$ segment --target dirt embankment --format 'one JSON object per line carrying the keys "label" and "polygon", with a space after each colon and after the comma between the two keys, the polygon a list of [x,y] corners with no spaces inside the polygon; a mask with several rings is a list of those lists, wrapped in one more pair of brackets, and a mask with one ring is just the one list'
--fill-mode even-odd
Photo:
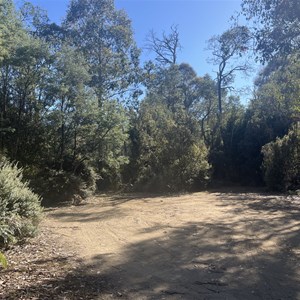
{"label": "dirt embankment", "polygon": [[[134,195],[97,197],[89,200],[85,205],[48,210],[47,217],[43,224],[44,230],[48,230],[69,251],[76,254],[81,260],[76,262],[76,267],[67,269],[65,276],[51,279],[51,285],[58,290],[62,299],[115,299],[121,297],[125,299],[300,299],[300,197],[275,196],[257,193],[211,192],[198,193],[169,197]],[[39,287],[33,284],[28,292],[39,291]],[[70,288],[77,289],[77,294],[67,293]],[[1,293],[6,296],[14,295],[12,290],[9,294]],[[75,286],[69,284],[73,281],[77,282]],[[44,299],[41,295],[35,299]],[[48,283],[42,282],[40,286]]]}

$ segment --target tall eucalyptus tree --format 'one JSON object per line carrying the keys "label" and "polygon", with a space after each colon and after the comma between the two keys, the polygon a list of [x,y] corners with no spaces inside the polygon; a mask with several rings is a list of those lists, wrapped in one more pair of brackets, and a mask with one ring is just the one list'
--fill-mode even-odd
{"label": "tall eucalyptus tree", "polygon": [[69,7],[63,26],[67,33],[67,37],[71,43],[79,49],[83,54],[86,60],[91,78],[89,85],[94,89],[98,99],[99,107],[106,99],[116,98],[120,99],[126,95],[135,82],[138,69],[139,59],[139,51],[134,41],[130,20],[124,11],[115,9],[114,0],[72,0]]}

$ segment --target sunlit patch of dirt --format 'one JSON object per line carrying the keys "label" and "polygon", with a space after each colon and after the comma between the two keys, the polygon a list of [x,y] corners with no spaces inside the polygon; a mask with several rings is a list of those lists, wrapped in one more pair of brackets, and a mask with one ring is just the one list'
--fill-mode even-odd
{"label": "sunlit patch of dirt", "polygon": [[[295,196],[282,196],[242,191],[227,190],[168,196],[134,194],[130,195],[103,195],[89,199],[84,205],[52,209],[47,211],[47,217],[43,225],[43,232],[51,233],[55,241],[59,241],[59,249],[55,244],[45,248],[51,251],[52,246],[60,251],[54,251],[61,259],[42,254],[51,258],[52,270],[56,269],[56,278],[31,277],[30,281],[31,295],[35,295],[35,288],[40,292],[44,284],[48,284],[57,289],[61,299],[114,299],[121,297],[125,299],[300,299],[300,198]],[[0,295],[12,295],[20,289],[26,289],[26,280],[18,286],[7,288],[8,292]],[[11,271],[0,272],[0,276],[13,276]],[[32,266],[32,258],[24,267]],[[40,242],[45,239],[41,235]],[[35,271],[39,266],[34,266]]]}

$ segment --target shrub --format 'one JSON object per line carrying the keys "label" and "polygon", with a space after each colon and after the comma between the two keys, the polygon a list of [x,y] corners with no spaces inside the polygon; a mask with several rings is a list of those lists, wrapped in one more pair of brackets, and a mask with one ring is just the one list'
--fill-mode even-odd
{"label": "shrub", "polygon": [[276,141],[269,143],[262,147],[262,152],[264,157],[262,166],[264,173],[264,177],[266,184],[270,189],[279,191],[296,190],[300,188],[300,129],[295,126],[289,131],[290,132],[281,139],[277,138]]}
{"label": "shrub", "polygon": [[32,236],[36,231],[41,215],[42,211],[40,203],[41,200],[39,196],[32,192],[28,186],[28,182],[24,181],[23,182],[22,169],[18,168],[16,164],[12,164],[5,159],[1,159],[0,164],[0,247],[6,246],[10,243],[15,242],[29,236]]}
{"label": "shrub", "polygon": [[75,203],[79,203],[81,199],[83,199],[93,194],[96,189],[96,183],[98,176],[92,168],[88,166],[86,162],[78,160],[68,160],[66,158],[62,165],[50,164],[41,169],[37,169],[33,172],[35,179],[33,177],[33,187],[43,198],[43,204],[47,205],[62,202],[72,201]]}

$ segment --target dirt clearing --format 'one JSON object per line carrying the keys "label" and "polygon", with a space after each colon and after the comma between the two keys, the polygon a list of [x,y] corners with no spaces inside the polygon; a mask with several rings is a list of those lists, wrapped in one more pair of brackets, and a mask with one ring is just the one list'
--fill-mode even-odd
{"label": "dirt clearing", "polygon": [[[86,299],[114,299],[118,298],[131,299],[300,299],[300,198],[295,196],[276,196],[257,193],[203,192],[186,195],[162,197],[136,195],[114,196],[100,196],[89,200],[84,206],[50,209],[42,226],[56,235],[68,250],[75,252],[82,260],[79,268],[73,272],[83,278],[80,289],[86,289]],[[94,289],[92,298],[88,296],[89,283]],[[69,274],[69,281],[75,274]]]}

